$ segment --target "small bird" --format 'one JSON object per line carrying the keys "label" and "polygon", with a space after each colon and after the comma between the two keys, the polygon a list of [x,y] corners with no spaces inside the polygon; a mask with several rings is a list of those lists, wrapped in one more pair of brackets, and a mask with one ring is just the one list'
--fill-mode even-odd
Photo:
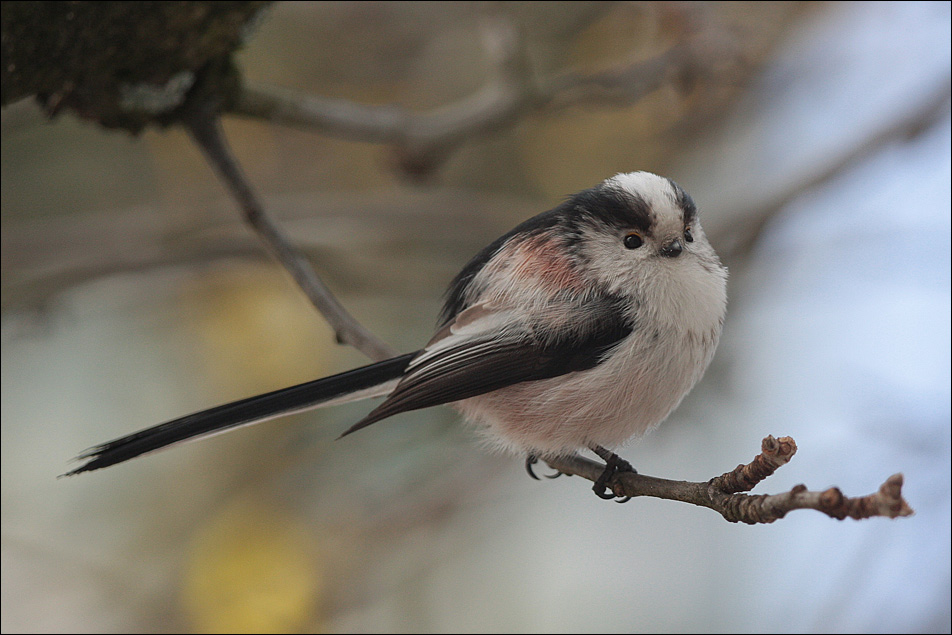
{"label": "small bird", "polygon": [[527,456],[527,470],[539,459],[570,455],[589,448],[608,463],[593,489],[601,498],[613,498],[606,485],[615,472],[634,469],[611,450],[661,423],[703,375],[715,352],[725,316],[727,271],[704,235],[693,199],[674,181],[646,172],[622,173],[567,198],[560,206],[528,219],[481,250],[450,283],[436,333],[422,349],[356,369],[194,413],[91,448],[78,457],[86,462],[69,475],[107,467],[171,445],[304,410],[382,396],[384,401],[340,436],[345,436],[393,415],[440,404],[452,404],[497,448]]}

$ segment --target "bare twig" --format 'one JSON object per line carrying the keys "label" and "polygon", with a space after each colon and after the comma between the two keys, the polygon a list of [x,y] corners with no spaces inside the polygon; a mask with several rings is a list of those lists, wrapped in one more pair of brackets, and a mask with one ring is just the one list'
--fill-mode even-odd
{"label": "bare twig", "polygon": [[683,41],[656,57],[631,63],[605,72],[589,74],[569,72],[544,80],[534,75],[530,67],[520,31],[506,14],[489,3],[480,23],[484,46],[493,64],[493,73],[484,87],[472,95],[430,112],[416,113],[395,105],[371,105],[310,95],[271,87],[246,85],[230,113],[307,129],[350,140],[392,145],[405,173],[417,176],[426,176],[444,162],[451,153],[467,140],[510,126],[532,112],[563,109],[579,105],[615,106],[633,104],[674,79],[683,84],[710,71],[714,64],[722,64],[735,53],[701,36],[695,20],[684,18],[686,34]]}
{"label": "bare twig", "polygon": [[749,491],[762,481],[770,476],[780,467],[790,461],[797,450],[796,442],[790,437],[783,437],[777,439],[771,435],[762,440],[761,452],[750,463],[738,465],[734,470],[713,479],[709,482],[709,486],[714,491],[730,494]]}
{"label": "bare twig", "polygon": [[[770,523],[782,518],[793,509],[814,509],[837,519],[851,518],[860,519],[878,516],[893,518],[912,515],[913,511],[901,494],[903,478],[900,473],[892,476],[872,495],[851,498],[844,496],[838,488],[831,488],[821,492],[810,491],[802,484],[785,493],[774,495],[750,495],[739,493],[752,488],[790,460],[796,451],[796,444],[791,437],[776,438],[769,436],[763,440],[761,452],[748,464],[739,466],[732,471],[705,482],[674,481],[630,472],[619,472],[607,483],[617,497],[632,497],[647,496],[684,502],[709,508],[720,513],[727,521],[751,524]],[[566,475],[576,475],[595,482],[603,472],[605,466],[597,462],[576,455],[545,460],[551,467]]]}
{"label": "bare twig", "polygon": [[266,213],[241,171],[228,146],[223,133],[215,104],[210,101],[194,106],[184,118],[188,129],[192,136],[239,204],[248,222],[280,263],[290,274],[312,303],[331,325],[339,342],[351,345],[375,360],[385,359],[394,355],[394,350],[368,330],[352,317],[315,273],[309,264],[297,251],[288,238]]}
{"label": "bare twig", "polygon": [[727,260],[746,255],[755,246],[769,222],[783,209],[795,199],[833,179],[885,147],[900,141],[913,138],[927,130],[944,117],[948,119],[952,89],[952,83],[946,78],[904,112],[899,113],[894,119],[883,122],[882,127],[852,146],[844,147],[840,154],[826,157],[826,161],[813,164],[812,171],[775,192],[768,201],[758,201],[753,208],[733,211],[731,223],[722,230],[711,234],[720,254]]}
{"label": "bare twig", "polygon": [[480,29],[486,49],[494,68],[491,81],[475,94],[430,113],[414,114],[399,106],[358,104],[347,100],[305,95],[292,91],[260,86],[245,86],[238,101],[231,108],[230,113],[265,119],[271,122],[300,127],[351,140],[387,144],[394,147],[400,166],[406,174],[421,176],[430,173],[457,147],[466,140],[501,128],[512,123],[529,108],[535,97],[531,75],[522,39],[515,25],[497,10],[491,9],[481,16]]}

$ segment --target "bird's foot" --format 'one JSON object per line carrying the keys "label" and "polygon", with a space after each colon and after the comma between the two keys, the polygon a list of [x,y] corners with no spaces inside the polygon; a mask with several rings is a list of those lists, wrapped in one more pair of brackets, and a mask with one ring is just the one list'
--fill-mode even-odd
{"label": "bird's foot", "polygon": [[620,497],[608,488],[609,482],[613,479],[615,475],[620,473],[629,472],[637,474],[637,472],[630,463],[617,455],[601,446],[596,445],[590,448],[606,462],[605,469],[593,485],[593,490],[596,495],[603,499],[608,500],[617,499],[616,502],[620,503],[624,503],[630,500],[631,496]]}

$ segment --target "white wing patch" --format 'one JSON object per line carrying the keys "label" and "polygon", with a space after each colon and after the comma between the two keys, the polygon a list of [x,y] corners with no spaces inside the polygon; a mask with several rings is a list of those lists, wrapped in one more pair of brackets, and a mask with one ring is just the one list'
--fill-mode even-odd
{"label": "white wing patch", "polygon": [[[491,334],[497,335],[493,339],[516,327],[515,314],[509,310],[497,311],[491,303],[480,303],[468,308],[457,315],[455,319],[437,332],[432,340],[427,344],[422,353],[412,360],[407,369],[408,373],[450,349],[458,348],[464,341],[476,339]],[[473,347],[463,347],[456,355],[463,354],[468,348],[471,352]]]}

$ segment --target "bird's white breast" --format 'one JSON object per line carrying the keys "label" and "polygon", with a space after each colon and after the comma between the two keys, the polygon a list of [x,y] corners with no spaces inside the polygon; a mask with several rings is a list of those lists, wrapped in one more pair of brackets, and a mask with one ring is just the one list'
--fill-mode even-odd
{"label": "bird's white breast", "polygon": [[615,447],[659,424],[676,407],[704,373],[716,349],[726,307],[726,272],[718,265],[712,268],[696,263],[683,262],[684,267],[672,268],[670,277],[657,276],[642,288],[642,300],[635,309],[634,330],[603,362],[593,368],[552,378],[521,383],[459,402],[458,406],[468,418],[485,427],[490,445],[519,453],[566,454],[595,444],[610,448]]}

